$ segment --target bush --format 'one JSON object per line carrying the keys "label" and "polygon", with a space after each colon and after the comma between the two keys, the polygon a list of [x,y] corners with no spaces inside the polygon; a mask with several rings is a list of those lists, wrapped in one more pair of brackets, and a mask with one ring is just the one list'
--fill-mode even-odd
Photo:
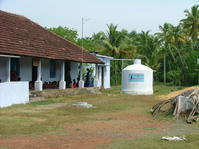
{"label": "bush", "polygon": [[173,71],[169,71],[167,74],[167,77],[168,81],[172,83],[174,85],[181,85],[181,72],[178,70],[171,70]]}

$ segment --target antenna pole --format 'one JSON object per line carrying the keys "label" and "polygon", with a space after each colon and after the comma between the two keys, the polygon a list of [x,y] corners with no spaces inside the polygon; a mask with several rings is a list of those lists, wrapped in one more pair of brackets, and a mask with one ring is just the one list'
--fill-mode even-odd
{"label": "antenna pole", "polygon": [[83,44],[84,30],[84,18],[82,16],[82,40],[81,44],[82,52],[81,50],[82,54],[82,58],[81,61],[82,59],[81,63],[81,67],[80,70],[81,68],[80,72],[81,70],[80,80],[82,80],[82,74],[83,76],[82,72],[83,73],[82,69],[83,61]]}
{"label": "antenna pole", "polygon": [[80,88],[84,88],[83,74],[83,55],[84,57],[83,52],[83,44],[84,30],[84,19],[82,16],[82,35],[81,48],[81,57],[80,70],[80,77],[79,86]]}

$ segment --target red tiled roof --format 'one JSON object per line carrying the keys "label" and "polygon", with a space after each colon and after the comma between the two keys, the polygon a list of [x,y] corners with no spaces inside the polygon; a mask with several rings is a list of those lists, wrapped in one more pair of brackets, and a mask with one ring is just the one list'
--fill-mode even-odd
{"label": "red tiled roof", "polygon": [[[26,18],[22,16],[5,12],[0,10],[0,53],[3,54],[9,54],[26,56],[30,56],[43,58],[54,59],[74,61],[78,62],[93,63],[104,63],[84,49],[83,52],[82,51],[81,47],[52,33],[39,25]],[[82,58],[82,53],[83,53],[83,61]]]}

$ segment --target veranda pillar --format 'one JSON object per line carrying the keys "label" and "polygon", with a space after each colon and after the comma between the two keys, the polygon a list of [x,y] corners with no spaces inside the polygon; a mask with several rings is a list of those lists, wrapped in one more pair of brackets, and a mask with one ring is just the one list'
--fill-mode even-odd
{"label": "veranda pillar", "polygon": [[96,64],[95,67],[95,76],[94,83],[94,87],[99,87],[98,73],[98,64]]}
{"label": "veranda pillar", "polygon": [[62,90],[66,89],[65,75],[65,62],[63,61],[61,65],[61,79],[59,83],[59,89],[63,89]]}
{"label": "veranda pillar", "polygon": [[80,67],[80,75],[79,88],[84,88],[83,74],[83,66],[81,62]]}
{"label": "veranda pillar", "polygon": [[38,91],[42,91],[43,89],[43,84],[41,80],[41,59],[38,60],[37,73],[37,81],[35,83],[35,90]]}

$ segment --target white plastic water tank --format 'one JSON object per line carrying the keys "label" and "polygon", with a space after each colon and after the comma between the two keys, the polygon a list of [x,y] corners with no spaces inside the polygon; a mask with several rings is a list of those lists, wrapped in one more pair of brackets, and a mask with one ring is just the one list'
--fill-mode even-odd
{"label": "white plastic water tank", "polygon": [[126,68],[123,69],[122,74],[122,91],[123,93],[139,95],[152,95],[153,93],[153,70],[150,68],[146,66],[141,64],[141,60],[140,59],[136,59],[134,62],[134,64],[126,67]]}

